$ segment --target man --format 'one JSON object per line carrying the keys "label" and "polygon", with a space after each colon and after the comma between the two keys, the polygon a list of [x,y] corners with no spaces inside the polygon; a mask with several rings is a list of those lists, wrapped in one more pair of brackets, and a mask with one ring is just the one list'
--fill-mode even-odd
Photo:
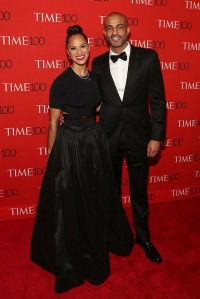
{"label": "man", "polygon": [[135,47],[129,44],[127,40],[130,30],[125,16],[117,12],[113,12],[106,17],[104,23],[104,34],[111,50],[93,59],[92,70],[96,74],[101,90],[103,98],[99,116],[100,123],[107,137],[109,143],[113,166],[120,192],[121,192],[122,165],[124,156],[126,161],[129,175],[130,193],[133,217],[136,234],[136,243],[143,247],[146,255],[150,260],[156,263],[161,263],[162,259],[158,251],[150,240],[150,234],[148,226],[148,215],[149,211],[147,191],[148,169],[148,157],[154,157],[159,152],[160,146],[160,141],[164,140],[165,128],[165,121],[166,103],[164,93],[164,88],[159,59],[157,54],[154,50]]}

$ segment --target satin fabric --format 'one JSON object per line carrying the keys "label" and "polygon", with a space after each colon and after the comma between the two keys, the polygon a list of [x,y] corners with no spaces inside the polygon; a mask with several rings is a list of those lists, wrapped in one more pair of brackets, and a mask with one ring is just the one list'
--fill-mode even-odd
{"label": "satin fabric", "polygon": [[64,124],[59,126],[55,142],[48,160],[46,171],[42,183],[31,244],[31,260],[48,271],[55,275],[55,292],[61,293],[84,283],[85,279],[95,285],[103,283],[110,273],[109,251],[122,256],[130,255],[133,245],[133,235],[120,200],[113,177],[107,141],[99,124],[92,118],[84,118],[77,120],[70,120],[66,118]]}

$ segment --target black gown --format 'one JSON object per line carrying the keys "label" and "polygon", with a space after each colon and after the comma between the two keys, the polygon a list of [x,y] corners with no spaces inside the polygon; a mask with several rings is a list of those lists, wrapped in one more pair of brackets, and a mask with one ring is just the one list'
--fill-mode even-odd
{"label": "black gown", "polygon": [[31,243],[31,260],[46,270],[55,275],[55,292],[61,293],[84,283],[84,279],[95,285],[103,283],[110,273],[109,250],[115,254],[125,256],[129,255],[132,249],[134,241],[132,232],[125,214],[114,180],[111,165],[108,144],[100,125],[95,122],[95,109],[100,102],[101,96],[95,79],[90,72],[88,78],[82,79],[69,68],[56,78],[51,87],[50,94],[50,107],[60,109],[67,112],[63,125],[58,127],[56,138],[48,161],[46,171],[42,182]]}

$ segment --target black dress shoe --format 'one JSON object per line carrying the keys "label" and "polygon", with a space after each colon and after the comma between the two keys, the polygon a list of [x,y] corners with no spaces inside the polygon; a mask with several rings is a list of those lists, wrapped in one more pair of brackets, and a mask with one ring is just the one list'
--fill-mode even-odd
{"label": "black dress shoe", "polygon": [[147,257],[148,258],[153,262],[156,263],[161,263],[162,261],[162,259],[158,251],[155,247],[150,241],[148,242],[143,242],[137,239],[135,240],[135,244],[136,242],[139,246],[143,247],[144,250]]}

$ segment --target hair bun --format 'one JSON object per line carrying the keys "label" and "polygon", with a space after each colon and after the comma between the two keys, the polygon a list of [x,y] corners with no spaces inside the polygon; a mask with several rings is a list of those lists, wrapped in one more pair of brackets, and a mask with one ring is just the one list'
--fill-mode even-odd
{"label": "hair bun", "polygon": [[88,39],[86,35],[84,33],[82,27],[78,25],[73,25],[75,26],[69,26],[67,30],[66,40],[65,41],[67,47],[69,42],[69,41],[71,38],[72,37],[79,34],[83,37],[86,42],[87,43],[88,43]]}
{"label": "hair bun", "polygon": [[78,25],[76,25],[68,27],[67,31],[67,35],[80,34],[78,33],[83,34],[83,32],[82,28]]}

